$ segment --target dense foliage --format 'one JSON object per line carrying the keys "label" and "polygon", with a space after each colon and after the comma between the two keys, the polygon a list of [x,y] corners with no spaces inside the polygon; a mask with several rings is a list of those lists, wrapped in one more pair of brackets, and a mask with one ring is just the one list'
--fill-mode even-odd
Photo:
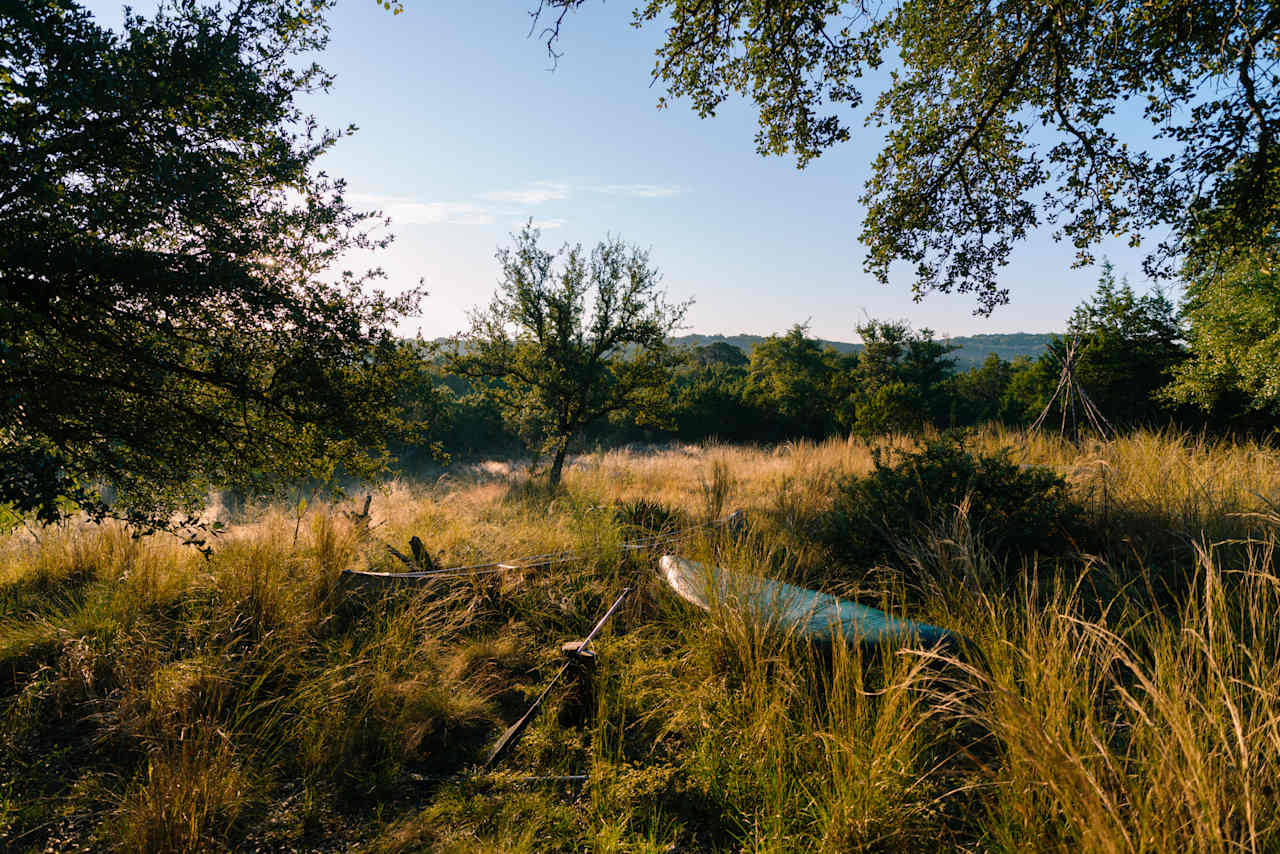
{"label": "dense foliage", "polygon": [[[864,265],[883,282],[898,263],[912,267],[915,291],[973,291],[983,312],[1008,299],[997,275],[1017,243],[1041,225],[1051,224],[1076,247],[1081,263],[1092,262],[1091,248],[1118,234],[1138,243],[1157,229],[1169,228],[1172,236],[1147,258],[1152,271],[1171,272],[1170,260],[1207,231],[1219,246],[1256,245],[1271,232],[1280,198],[1280,151],[1277,138],[1280,38],[1280,9],[1263,0],[1218,4],[1186,0],[1163,2],[1067,3],[906,0],[885,4],[847,4],[825,0],[700,2],[649,0],[635,12],[636,24],[663,22],[653,77],[707,118],[734,94],[750,98],[758,112],[757,149],[763,154],[794,154],[800,166],[852,137],[858,119],[885,138],[862,200],[868,206],[861,236],[869,251]],[[558,14],[547,41],[552,45],[565,14],[588,0],[541,0],[537,12]],[[872,71],[891,60],[895,67],[882,91],[867,90]]]}
{"label": "dense foliage", "polygon": [[1077,336],[1081,344],[1079,362],[1075,369],[1078,380],[1086,387],[1091,398],[1113,423],[1125,425],[1149,424],[1168,419],[1168,412],[1156,393],[1169,382],[1172,370],[1186,358],[1176,308],[1161,291],[1137,296],[1127,281],[1117,282],[1111,264],[1104,264],[1096,293],[1076,309],[1068,321],[1068,334]]}
{"label": "dense foliage", "polygon": [[[1268,354],[1275,338],[1274,311],[1265,288],[1254,287],[1210,312],[1193,288],[1188,306],[1191,343],[1184,341],[1183,319],[1161,291],[1140,294],[1104,264],[1096,290],[1069,317],[1066,331],[1034,358],[1024,355],[1007,360],[992,351],[982,363],[957,371],[950,344],[900,321],[870,320],[856,329],[863,343],[843,351],[808,335],[804,325],[758,340],[748,354],[723,339],[679,349],[668,383],[648,387],[647,414],[662,412],[663,419],[640,420],[625,411],[583,426],[578,432],[586,445],[675,438],[688,441],[773,442],[840,435],[871,437],[887,433],[910,434],[995,423],[1027,427],[1049,406],[1049,430],[1071,421],[1070,400],[1058,392],[1067,351],[1073,346],[1072,377],[1115,429],[1174,426],[1183,429],[1268,433],[1277,427],[1271,390],[1280,360]],[[492,378],[469,380],[444,361],[433,366],[440,441],[448,452],[463,455],[511,451],[528,439],[518,408],[497,403],[510,381]],[[544,434],[535,434],[532,447],[538,450]]]}
{"label": "dense foliage", "polygon": [[1047,468],[1022,466],[1005,450],[987,454],[971,452],[954,436],[943,436],[918,451],[896,455],[874,451],[874,470],[867,476],[847,479],[841,486],[830,512],[824,517],[822,535],[834,553],[852,568],[891,564],[911,574],[915,568],[903,557],[918,549],[918,542],[952,536],[971,537],[974,544],[1002,562],[1032,553],[1051,554],[1065,550],[1077,528],[1081,509],[1073,503],[1062,476]]}
{"label": "dense foliage", "polygon": [[[1049,430],[1071,421],[1070,400],[1059,391],[1066,353],[1072,350],[1072,382],[1094,402],[1110,425],[1119,430],[1147,427],[1269,434],[1279,425],[1270,392],[1280,360],[1269,354],[1275,338],[1274,311],[1264,286],[1219,301],[1211,312],[1194,287],[1182,315],[1160,290],[1140,294],[1105,263],[1095,290],[1068,318],[1066,334],[1054,337],[1037,357],[1021,355],[1009,360],[994,352],[967,370],[956,369],[953,345],[899,321],[870,320],[857,328],[862,344],[840,348],[808,336],[804,325],[757,341],[748,354],[723,339],[681,348],[661,403],[649,404],[665,418],[643,422],[626,414],[589,424],[579,432],[586,445],[675,438],[687,441],[773,442],[838,435],[869,437],[891,433],[910,435],[997,422],[1009,426],[1030,426],[1047,407]],[[508,451],[521,445],[520,423],[494,402],[495,380],[469,382],[442,363],[434,365],[444,449],[464,455]],[[1267,282],[1269,273],[1255,269],[1249,275]]]}
{"label": "dense foliage", "polygon": [[778,436],[819,437],[830,434],[836,426],[837,415],[831,403],[838,399],[840,393],[836,384],[842,373],[842,361],[835,351],[807,337],[803,326],[795,326],[785,335],[771,336],[756,346],[750,354],[744,391],[746,400],[771,422],[771,432]]}
{"label": "dense foliage", "polygon": [[912,331],[906,324],[869,321],[856,328],[864,343],[864,348],[852,368],[850,378],[850,425],[864,436],[889,432],[917,432],[924,426],[943,423],[947,418],[947,390],[955,365],[947,356],[952,347],[933,338],[931,330]]}
{"label": "dense foliage", "polygon": [[494,397],[525,440],[551,457],[549,486],[557,486],[570,442],[585,428],[611,415],[628,415],[641,424],[656,419],[663,407],[670,371],[678,360],[666,340],[682,319],[688,304],[671,305],[658,287],[660,279],[645,253],[614,238],[600,243],[587,255],[579,245],[552,252],[538,247],[539,231],[530,224],[516,237],[515,247],[497,252],[504,278],[488,309],[473,313],[471,331],[459,336],[446,359],[451,371],[464,377],[493,381],[482,388]]}
{"label": "dense foliage", "polygon": [[1231,251],[1190,266],[1185,313],[1188,320],[1191,358],[1176,368],[1176,381],[1169,391],[1170,399],[1195,405],[1204,411],[1225,408],[1233,414],[1244,414],[1263,423],[1274,423],[1280,415],[1280,276],[1275,271],[1275,251]]}
{"label": "dense foliage", "polygon": [[405,426],[395,398],[413,364],[390,327],[415,299],[390,300],[366,287],[369,277],[348,273],[326,280],[326,272],[349,248],[372,246],[359,215],[344,202],[342,185],[315,171],[315,161],[338,137],[317,127],[295,104],[297,94],[328,86],[329,78],[317,65],[294,62],[325,45],[324,1],[243,0],[232,9],[189,2],[164,3],[152,18],[130,15],[119,33],[98,25],[74,0],[41,0],[0,6],[0,402],[0,500],[51,521],[70,506],[164,526],[175,510],[200,506],[211,484],[259,492],[283,480],[375,470],[384,441]]}

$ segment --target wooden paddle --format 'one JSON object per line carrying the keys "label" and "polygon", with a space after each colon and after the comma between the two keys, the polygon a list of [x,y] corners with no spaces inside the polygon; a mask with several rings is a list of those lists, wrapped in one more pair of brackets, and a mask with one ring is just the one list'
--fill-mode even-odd
{"label": "wooden paddle", "polygon": [[[571,658],[560,669],[522,717],[518,720],[503,734],[482,767],[487,770],[497,763],[514,744],[535,715],[549,693],[571,666],[576,662]],[[590,632],[578,648],[579,655],[586,651],[590,642],[628,595],[632,592],[633,588],[627,586]]]}

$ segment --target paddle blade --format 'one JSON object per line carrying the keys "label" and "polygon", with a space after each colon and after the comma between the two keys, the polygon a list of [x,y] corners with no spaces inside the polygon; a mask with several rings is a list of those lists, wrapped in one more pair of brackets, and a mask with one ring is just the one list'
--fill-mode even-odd
{"label": "paddle blade", "polygon": [[517,722],[507,729],[497,743],[484,763],[483,768],[487,771],[502,758],[514,744],[533,717],[539,706],[535,705],[528,710]]}

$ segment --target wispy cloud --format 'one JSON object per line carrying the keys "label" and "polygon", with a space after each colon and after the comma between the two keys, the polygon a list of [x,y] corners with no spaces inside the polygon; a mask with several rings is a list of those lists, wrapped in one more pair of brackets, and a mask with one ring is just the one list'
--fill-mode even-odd
{"label": "wispy cloud", "polygon": [[[568,199],[576,193],[585,192],[627,197],[652,199],[672,197],[684,193],[686,189],[676,185],[629,183],[594,185],[576,185],[565,182],[537,181],[517,187],[478,194],[473,201],[421,201],[413,198],[352,192],[347,198],[357,206],[379,210],[399,225],[461,225],[466,226],[489,225],[501,218],[523,214],[525,208]],[[544,229],[556,229],[565,225],[565,218],[545,217],[535,221],[535,226]]]}
{"label": "wispy cloud", "polygon": [[487,200],[527,205],[541,204],[546,202],[566,199],[578,192],[591,192],[638,198],[665,198],[682,194],[686,189],[677,185],[638,183],[622,183],[591,185],[575,185],[565,182],[539,181],[516,188],[486,193],[480,197]]}
{"label": "wispy cloud", "polygon": [[525,205],[536,205],[551,201],[566,199],[571,193],[572,188],[565,183],[540,181],[529,184],[522,187],[485,193],[481,197],[487,200]]}
{"label": "wispy cloud", "polygon": [[494,212],[484,206],[463,202],[422,202],[406,198],[355,193],[349,196],[349,200],[360,206],[366,206],[378,209],[396,224],[427,225],[449,224],[454,225],[485,225],[494,222]]}
{"label": "wispy cloud", "polygon": [[450,224],[455,225],[485,225],[494,222],[493,213],[485,208],[465,203],[434,202],[429,203],[407,202],[392,205],[384,208],[384,212],[395,222],[416,225]]}
{"label": "wispy cloud", "polygon": [[611,195],[620,195],[641,198],[661,198],[679,195],[686,191],[678,185],[666,185],[635,183],[633,184],[615,184],[601,185],[593,188],[595,191]]}

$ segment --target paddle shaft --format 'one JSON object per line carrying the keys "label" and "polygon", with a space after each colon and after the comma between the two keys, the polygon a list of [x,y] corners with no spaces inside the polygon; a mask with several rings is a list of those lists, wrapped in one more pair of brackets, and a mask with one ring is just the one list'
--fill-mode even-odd
{"label": "paddle shaft", "polygon": [[[574,663],[572,659],[565,663],[550,681],[524,715],[513,724],[502,736],[483,766],[487,770],[503,757],[533,718],[545,699],[564,674]],[[579,650],[584,650],[610,617],[632,591],[632,587],[626,587],[585,638]]]}
{"label": "paddle shaft", "polygon": [[591,641],[622,602],[634,589],[630,587],[626,587],[615,601],[588,634],[579,648],[579,652],[585,650],[589,645]]}

